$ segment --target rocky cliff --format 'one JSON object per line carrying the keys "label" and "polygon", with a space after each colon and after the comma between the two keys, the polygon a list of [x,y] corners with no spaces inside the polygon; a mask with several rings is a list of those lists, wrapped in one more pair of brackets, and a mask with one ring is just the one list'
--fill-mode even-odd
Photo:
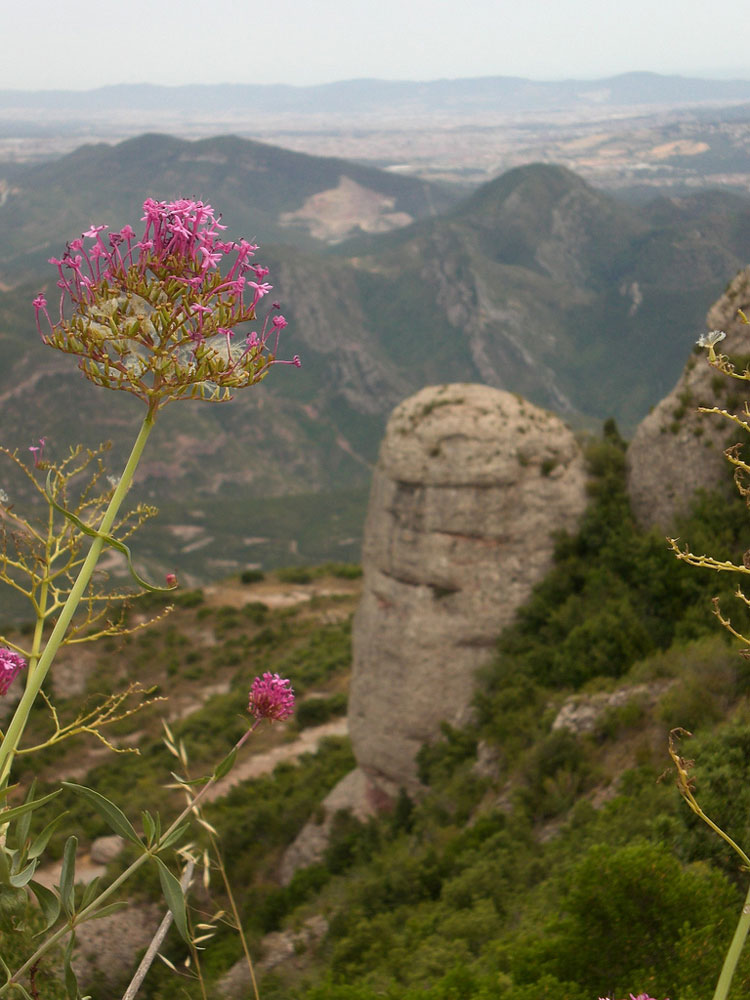
{"label": "rocky cliff", "polygon": [[354,659],[349,708],[350,732],[358,764],[376,786],[386,792],[417,782],[415,755],[423,742],[436,736],[441,719],[455,725],[467,719],[476,669],[490,657],[499,633],[550,566],[554,532],[573,528],[586,503],[583,458],[571,432],[554,416],[513,395],[481,385],[459,384],[426,388],[397,407],[389,421],[374,475],[363,548],[364,589],[353,630]]}
{"label": "rocky cliff", "polygon": [[[674,388],[641,422],[628,449],[628,486],[634,513],[640,524],[666,532],[674,530],[676,518],[687,511],[696,489],[715,489],[722,483],[729,484],[728,467],[722,452],[727,445],[740,438],[740,431],[720,415],[699,413],[699,406],[716,406],[736,413],[743,412],[748,386],[719,373],[708,364],[706,350],[696,346]],[[750,328],[741,322],[737,310],[750,311],[750,267],[739,272],[706,316],[707,330],[721,329],[728,335],[717,349],[739,362],[737,370],[742,370],[750,355]]]}
{"label": "rocky cliff", "polygon": [[469,717],[476,670],[491,657],[497,637],[551,566],[554,533],[573,529],[586,504],[584,461],[574,436],[557,417],[512,394],[483,385],[456,384],[425,388],[399,405],[389,420],[374,474],[363,545],[363,594],[354,620],[352,680],[349,703],[349,729],[358,766],[323,802],[323,816],[306,827],[284,857],[281,879],[287,883],[296,868],[321,856],[334,812],[348,808],[361,818],[392,801],[399,789],[418,790],[416,754],[423,743],[438,736],[443,719],[456,726]]}

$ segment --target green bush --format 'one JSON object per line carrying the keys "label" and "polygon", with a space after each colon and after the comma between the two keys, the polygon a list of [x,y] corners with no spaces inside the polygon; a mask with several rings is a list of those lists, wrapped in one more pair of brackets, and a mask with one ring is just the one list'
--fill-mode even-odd
{"label": "green bush", "polygon": [[263,581],[265,578],[264,572],[258,569],[249,569],[241,573],[240,578],[240,582],[247,585]]}
{"label": "green bush", "polygon": [[182,592],[177,592],[172,598],[172,602],[176,607],[187,608],[194,608],[200,606],[205,601],[203,589],[195,589]]}
{"label": "green bush", "polygon": [[299,584],[303,585],[311,583],[313,579],[313,571],[308,567],[284,567],[276,571],[277,578],[284,583]]}
{"label": "green bush", "polygon": [[295,719],[300,729],[321,725],[327,722],[333,717],[347,713],[347,696],[343,693],[338,693],[330,697],[314,697],[298,702],[295,712]]}

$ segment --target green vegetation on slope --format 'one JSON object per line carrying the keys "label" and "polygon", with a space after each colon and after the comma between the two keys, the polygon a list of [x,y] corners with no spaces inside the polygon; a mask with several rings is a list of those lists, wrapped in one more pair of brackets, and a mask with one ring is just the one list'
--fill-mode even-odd
{"label": "green vegetation on slope", "polygon": [[[670,727],[686,722],[699,733],[688,750],[698,761],[698,789],[708,808],[746,845],[750,835],[748,794],[750,723],[748,667],[717,629],[709,600],[720,588],[727,600],[730,582],[676,563],[663,540],[635,529],[624,494],[623,447],[611,425],[604,440],[591,447],[592,501],[578,535],[559,541],[555,567],[503,639],[478,695],[479,729],[445,730],[445,739],[421,752],[421,776],[430,788],[424,799],[363,833],[350,847],[351,868],[326,885],[317,904],[330,921],[328,934],[304,975],[277,969],[263,982],[263,1000],[376,1000],[534,1000],[563,997],[572,1000],[642,991],[679,1000],[699,1000],[712,989],[741,904],[743,876],[734,857],[690,813],[669,781],[658,781],[667,768],[666,737]],[[699,548],[710,530],[712,548],[735,554],[742,549],[742,504],[714,505],[707,497],[682,532]],[[612,690],[620,683],[633,688],[631,695],[602,713],[591,732],[550,731],[563,699],[583,687],[581,697]],[[750,985],[750,959],[744,959],[732,996],[745,996]],[[482,743],[482,768],[475,766],[478,737]]]}
{"label": "green vegetation on slope", "polygon": [[[401,794],[392,813],[366,824],[340,813],[324,861],[299,871],[287,888],[275,882],[280,856],[326,793],[353,764],[347,745],[335,741],[270,775],[240,785],[206,812],[221,833],[225,857],[239,891],[243,921],[258,955],[265,932],[287,928],[292,932],[317,913],[324,915],[328,931],[262,977],[262,1000],[582,1000],[641,991],[675,1000],[703,1000],[711,991],[740,907],[747,876],[727,849],[688,811],[668,777],[668,729],[683,724],[697,734],[682,750],[696,761],[697,794],[709,813],[745,846],[750,842],[750,670],[711,616],[710,598],[717,593],[729,611],[732,581],[678,564],[658,535],[639,532],[629,515],[624,488],[623,444],[612,424],[589,449],[592,500],[576,536],[559,538],[555,565],[499,644],[496,656],[479,681],[476,724],[461,730],[445,727],[443,739],[421,750],[419,765],[427,793],[417,802]],[[264,668],[292,676],[307,705],[341,698],[349,666],[348,604],[327,597],[295,610],[270,611],[259,598],[267,580],[254,580],[243,608],[211,604],[198,592],[184,594],[174,615],[117,651],[144,680],[158,663],[163,685],[181,687],[227,676],[230,686],[174,727],[187,744],[196,773],[205,768],[240,730],[248,678]],[[171,767],[153,732],[142,744],[144,759],[112,758],[88,776],[127,809],[128,801],[165,806],[154,772]],[[737,556],[747,548],[747,513],[742,504],[704,497],[680,531],[693,549]],[[588,702],[618,690],[623,693],[580,732],[551,728],[560,707],[572,694]],[[216,995],[215,981],[241,955],[235,937],[223,930],[205,955],[209,995]],[[144,1000],[174,997],[173,974],[160,966],[146,980]],[[750,956],[742,961],[731,998],[739,1000],[750,990]],[[104,832],[73,805],[70,820],[91,837]],[[295,568],[279,575],[304,588],[316,573]],[[214,642],[196,659],[197,630],[211,630]],[[184,957],[183,945],[173,936],[165,953],[177,965]],[[185,998],[201,995],[189,979],[180,981]],[[146,877],[137,886],[141,894],[159,893]]]}

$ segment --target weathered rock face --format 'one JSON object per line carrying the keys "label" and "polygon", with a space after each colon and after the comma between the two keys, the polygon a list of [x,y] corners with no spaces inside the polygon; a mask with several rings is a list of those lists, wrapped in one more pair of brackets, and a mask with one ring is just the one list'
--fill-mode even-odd
{"label": "weathered rock face", "polygon": [[[696,347],[675,387],[639,425],[627,452],[628,487],[634,514],[642,527],[655,527],[664,532],[674,531],[676,518],[687,512],[696,489],[717,489],[720,484],[729,482],[723,451],[729,440],[741,440],[742,433],[722,416],[698,413],[698,406],[717,406],[733,412],[741,412],[750,386],[722,375],[709,365],[705,349]],[[746,358],[750,353],[750,328],[739,320],[738,309],[750,310],[750,267],[739,273],[707,314],[706,321],[708,330],[722,329],[728,336],[717,348],[724,354]]]}
{"label": "weathered rock face", "polygon": [[354,662],[349,704],[349,729],[358,766],[377,789],[391,795],[401,786],[417,786],[415,755],[422,743],[436,736],[442,719],[456,725],[467,721],[475,672],[490,657],[498,635],[551,565],[554,532],[573,529],[586,504],[584,461],[574,437],[558,418],[511,394],[480,385],[460,384],[426,388],[397,407],[390,419],[374,476],[363,549],[364,588],[353,631]]}

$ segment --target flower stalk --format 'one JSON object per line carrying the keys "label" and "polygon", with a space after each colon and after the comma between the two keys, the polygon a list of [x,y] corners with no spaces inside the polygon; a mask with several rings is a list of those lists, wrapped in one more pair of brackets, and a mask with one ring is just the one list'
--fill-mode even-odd
{"label": "flower stalk", "polygon": [[103,517],[97,536],[92,542],[89,551],[52,632],[37,662],[31,661],[25,689],[0,747],[0,789],[7,785],[13,759],[25,729],[32,706],[40,690],[72,619],[91,579],[105,543],[105,536],[111,529],[132,482],[136,470],[154,423],[154,414],[150,409],[143,421],[125,468]]}

